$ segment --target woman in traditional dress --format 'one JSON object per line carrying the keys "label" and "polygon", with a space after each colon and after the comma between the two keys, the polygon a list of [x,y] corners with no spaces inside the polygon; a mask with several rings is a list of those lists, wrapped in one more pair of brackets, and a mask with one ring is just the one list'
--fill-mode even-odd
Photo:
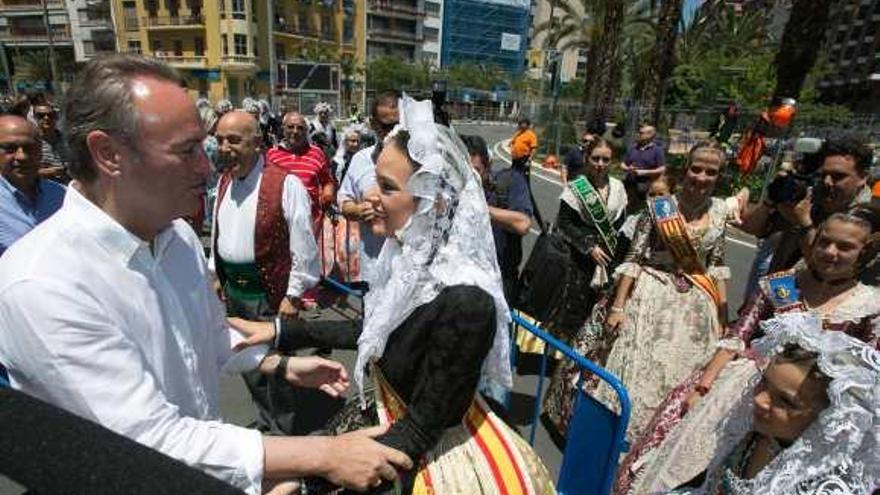
{"label": "woman in traditional dress", "polygon": [[[619,278],[606,321],[606,331],[618,333],[605,365],[606,369],[618,377],[627,388],[632,402],[632,411],[628,439],[636,438],[668,391],[709,359],[714,351],[726,314],[726,281],[731,275],[724,263],[726,222],[730,212],[725,200],[711,197],[724,160],[724,152],[713,142],[698,143],[690,152],[681,189],[675,196],[662,196],[648,199],[648,212],[638,221],[630,250],[616,272]],[[592,394],[607,405],[614,405],[617,397],[610,388],[600,383]]]}
{"label": "woman in traditional dress", "polygon": [[[596,302],[610,286],[610,270],[618,251],[618,232],[624,221],[627,199],[625,188],[621,181],[608,175],[613,156],[611,146],[603,138],[595,138],[584,151],[585,169],[578,175],[573,177],[561,195],[556,228],[570,248],[572,257],[570,277],[565,287],[561,305],[547,324],[554,333],[563,337],[573,349],[595,361],[600,360],[591,353],[597,351],[596,332],[589,316]],[[579,373],[573,362],[567,361],[558,366],[553,376],[544,404],[547,419],[551,422],[559,436],[565,436],[574,398],[574,390]]]}
{"label": "woman in traditional dress", "polygon": [[[354,375],[360,391],[360,399],[349,403],[327,428],[336,434],[370,424],[392,424],[377,440],[407,454],[416,463],[413,470],[402,475],[395,486],[377,487],[378,492],[418,493],[551,494],[555,491],[544,466],[530,448],[514,431],[499,420],[476,394],[481,377],[509,388],[511,384],[508,326],[510,319],[495,253],[487,207],[477,175],[470,166],[467,150],[452,130],[434,123],[431,102],[417,102],[406,97],[400,100],[400,123],[389,135],[377,162],[378,193],[371,199],[378,214],[372,225],[374,233],[388,237],[377,263],[377,275],[365,300],[365,312]],[[274,335],[270,324],[251,323],[246,333],[261,333],[267,341]],[[311,487],[309,493],[322,493],[327,487]],[[305,325],[280,322],[282,339],[286,325]]]}
{"label": "woman in traditional dress", "polygon": [[763,335],[759,323],[784,313],[807,312],[819,318],[825,330],[842,332],[874,346],[880,345],[880,289],[859,283],[858,275],[864,264],[875,257],[880,239],[880,215],[875,207],[860,205],[849,212],[834,214],[823,223],[805,260],[794,269],[765,276],[760,280],[758,289],[742,307],[738,321],[726,331],[713,358],[669,393],[619,471],[616,492],[621,495],[650,493],[648,486],[657,487],[659,478],[670,488],[690,478],[705,468],[717,446],[713,443],[716,439],[709,429],[726,414],[756,371],[750,357],[751,342]]}
{"label": "woman in traditional dress", "polygon": [[[821,320],[810,313],[791,313],[778,316],[763,323],[765,337],[752,345],[760,356],[774,358],[762,374],[757,369],[747,387],[734,400],[736,405],[707,432],[717,438],[710,466],[699,476],[669,493],[696,495],[825,495],[829,494],[864,495],[874,493],[880,484],[880,460],[876,451],[880,425],[880,354],[873,347],[840,332],[823,332]],[[661,487],[652,487],[648,493],[667,492]]]}

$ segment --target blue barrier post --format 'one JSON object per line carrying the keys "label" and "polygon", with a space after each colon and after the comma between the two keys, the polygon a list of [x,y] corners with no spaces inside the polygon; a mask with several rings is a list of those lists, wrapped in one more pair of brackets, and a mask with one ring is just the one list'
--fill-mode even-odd
{"label": "blue barrier post", "polygon": [[5,388],[11,388],[8,377],[7,370],[0,363],[0,389]]}

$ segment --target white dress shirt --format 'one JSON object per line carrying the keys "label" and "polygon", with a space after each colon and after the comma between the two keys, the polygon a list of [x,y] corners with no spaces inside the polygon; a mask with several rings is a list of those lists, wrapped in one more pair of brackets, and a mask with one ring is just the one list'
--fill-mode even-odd
{"label": "white dress shirt", "polygon": [[[253,494],[260,493],[263,467],[263,447],[260,432],[222,423],[218,408],[218,381],[221,370],[234,360],[222,306],[209,285],[203,250],[197,236],[183,220],[175,220],[149,244],[136,237],[74,189],[69,187],[61,210],[11,247],[0,260],[0,320],[5,328],[0,334],[0,362],[7,367],[13,387],[106,427]],[[234,371],[254,369],[260,357]]]}
{"label": "white dress shirt", "polygon": [[[255,228],[258,198],[264,167],[264,158],[260,156],[257,163],[244,179],[233,178],[219,205],[211,238],[217,235],[217,222],[219,222],[219,238],[216,243],[218,253],[222,259],[230,263],[253,263],[255,259]],[[282,197],[282,210],[289,229],[289,250],[291,258],[291,267],[286,294],[292,297],[300,297],[304,291],[316,285],[320,276],[320,263],[316,241],[311,226],[311,204],[307,191],[299,179],[293,174],[288,174],[284,182]],[[212,252],[210,267],[215,270],[215,256]]]}

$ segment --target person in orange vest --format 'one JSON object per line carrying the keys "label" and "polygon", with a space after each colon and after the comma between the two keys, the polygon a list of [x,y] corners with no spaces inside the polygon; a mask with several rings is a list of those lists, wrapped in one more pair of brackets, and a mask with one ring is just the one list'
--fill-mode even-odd
{"label": "person in orange vest", "polygon": [[529,172],[529,165],[532,157],[538,146],[538,140],[536,135],[531,128],[531,121],[524,117],[519,119],[517,131],[510,140],[510,145],[512,164],[513,169],[522,172],[528,177]]}

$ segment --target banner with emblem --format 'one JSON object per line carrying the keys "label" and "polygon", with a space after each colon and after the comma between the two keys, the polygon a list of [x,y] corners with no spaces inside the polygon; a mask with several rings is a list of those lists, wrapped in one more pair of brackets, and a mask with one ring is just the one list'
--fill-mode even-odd
{"label": "banner with emblem", "polygon": [[684,219],[680,213],[673,197],[669,196],[659,196],[648,200],[649,212],[652,216],[657,233],[679,266],[683,271],[683,275],[692,283],[704,291],[719,307],[721,303],[721,295],[714,281],[706,273],[705,268],[700,260],[699,255],[690,238]]}

